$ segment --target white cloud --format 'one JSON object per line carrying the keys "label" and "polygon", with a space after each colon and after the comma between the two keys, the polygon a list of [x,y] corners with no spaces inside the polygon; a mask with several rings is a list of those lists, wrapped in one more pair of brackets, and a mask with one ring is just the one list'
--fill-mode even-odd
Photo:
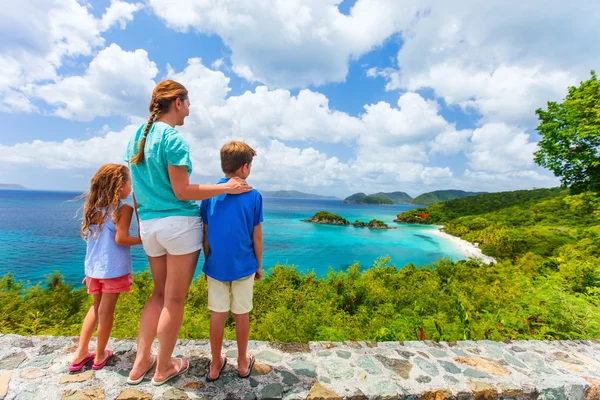
{"label": "white cloud", "polygon": [[259,81],[273,87],[305,87],[310,84],[320,85],[327,82],[344,80],[348,71],[348,61],[365,53],[381,43],[392,34],[408,24],[413,15],[410,11],[399,8],[395,0],[358,0],[348,16],[338,11],[339,0],[294,0],[273,2],[265,0],[258,0],[250,3],[244,0],[148,0],[157,16],[164,19],[166,23],[176,29],[185,31],[191,29],[210,34],[216,33],[232,51],[231,59],[233,71],[249,81]]}
{"label": "white cloud", "polygon": [[67,58],[91,55],[95,49],[103,46],[104,40],[100,34],[118,22],[123,28],[126,21],[130,21],[134,12],[139,9],[139,5],[113,0],[102,19],[95,18],[89,11],[88,7],[79,3],[75,0],[27,0],[18,2],[7,2],[0,11],[0,63],[3,67],[0,79],[0,103],[8,103],[3,106],[4,111],[32,111],[36,108],[30,104],[26,95],[22,94],[19,107],[15,107],[10,104],[15,98],[14,93],[22,91],[24,87],[38,82],[57,79],[57,70]]}
{"label": "white cloud", "polygon": [[144,115],[150,95],[155,84],[153,79],[158,72],[155,62],[149,61],[147,51],[139,49],[131,52],[122,50],[118,45],[112,44],[100,51],[90,63],[88,68],[82,76],[75,76],[58,79],[55,83],[32,87],[26,91],[31,95],[41,98],[49,104],[57,107],[53,113],[64,118],[88,121],[97,116],[124,115]]}
{"label": "white cloud", "polygon": [[[527,1],[483,2],[472,0],[459,2],[432,0],[417,3],[420,16],[402,33],[403,43],[397,58],[397,70],[388,68],[367,70],[367,76],[382,76],[388,80],[387,89],[414,89],[431,88],[448,103],[479,113],[483,117],[480,123],[501,122],[522,125],[532,129],[536,123],[535,109],[545,106],[546,101],[563,99],[568,86],[588,77],[589,70],[600,64],[600,53],[588,50],[596,47],[600,39],[597,23],[600,18],[600,3],[578,0],[568,4],[560,0],[543,1],[539,0]],[[409,2],[398,7],[411,7]]]}
{"label": "white cloud", "polygon": [[522,130],[500,123],[491,123],[474,130],[471,140],[472,144],[472,150],[467,155],[470,159],[469,164],[477,171],[507,172],[534,167],[533,154],[537,149],[537,143],[529,141],[530,136]]}

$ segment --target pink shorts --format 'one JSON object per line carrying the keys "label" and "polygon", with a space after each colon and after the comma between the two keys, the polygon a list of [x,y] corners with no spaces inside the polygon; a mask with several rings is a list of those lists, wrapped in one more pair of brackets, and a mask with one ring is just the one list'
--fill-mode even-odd
{"label": "pink shorts", "polygon": [[101,279],[86,277],[86,282],[88,294],[113,293],[121,293],[130,291],[132,286],[132,273],[120,277],[105,279]]}

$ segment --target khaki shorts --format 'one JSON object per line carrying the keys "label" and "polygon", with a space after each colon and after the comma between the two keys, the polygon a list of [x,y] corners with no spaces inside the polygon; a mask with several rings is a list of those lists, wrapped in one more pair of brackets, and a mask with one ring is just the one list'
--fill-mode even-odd
{"label": "khaki shorts", "polygon": [[208,290],[208,307],[211,311],[218,312],[231,312],[235,314],[245,314],[250,312],[253,307],[252,301],[253,297],[254,274],[249,276],[232,282],[225,282],[219,281],[207,276]]}

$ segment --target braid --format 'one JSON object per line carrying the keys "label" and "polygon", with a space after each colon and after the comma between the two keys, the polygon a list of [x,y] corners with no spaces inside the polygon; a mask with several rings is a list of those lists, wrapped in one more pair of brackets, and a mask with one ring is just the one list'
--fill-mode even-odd
{"label": "braid", "polygon": [[151,113],[143,133],[143,137],[139,143],[138,150],[137,154],[131,159],[131,163],[134,165],[141,163],[144,159],[144,152],[147,136],[149,131],[160,112],[160,106],[158,102],[154,97],[151,103],[150,111]]}

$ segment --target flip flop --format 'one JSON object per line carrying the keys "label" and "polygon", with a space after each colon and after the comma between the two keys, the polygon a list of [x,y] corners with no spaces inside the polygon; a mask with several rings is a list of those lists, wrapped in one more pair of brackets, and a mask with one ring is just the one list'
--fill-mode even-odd
{"label": "flip flop", "polygon": [[250,361],[247,372],[245,375],[241,375],[238,370],[238,376],[243,379],[249,378],[252,372],[253,366],[255,362],[255,358],[253,355],[249,354],[250,358]]}
{"label": "flip flop", "polygon": [[71,362],[69,366],[68,369],[69,372],[79,372],[84,366],[95,358],[95,354],[93,353],[88,353],[88,355],[80,362],[76,364],[72,363]]}
{"label": "flip flop", "polygon": [[153,356],[151,365],[143,373],[140,377],[136,379],[132,379],[128,376],[127,383],[130,385],[136,385],[140,384],[148,373],[156,364],[156,362],[157,358]]}
{"label": "flip flop", "polygon": [[[154,386],[160,386],[177,377],[184,374],[188,371],[189,367],[189,360],[185,357],[181,357],[180,360],[180,367],[178,371],[166,378],[160,381],[158,381],[153,378],[152,377],[151,384]],[[187,361],[185,368],[183,366],[184,362],[183,360]]]}
{"label": "flip flop", "polygon": [[219,379],[221,374],[223,371],[225,367],[227,362],[227,358],[224,356],[222,356],[222,366],[217,377],[213,379],[213,378],[210,377],[210,368],[212,364],[212,360],[209,364],[209,368],[206,379],[207,382],[213,382]]}
{"label": "flip flop", "polygon": [[99,364],[95,364],[95,362],[92,366],[92,370],[99,370],[103,368],[106,364],[113,356],[114,355],[113,351],[110,350],[106,350],[107,356],[103,362]]}

